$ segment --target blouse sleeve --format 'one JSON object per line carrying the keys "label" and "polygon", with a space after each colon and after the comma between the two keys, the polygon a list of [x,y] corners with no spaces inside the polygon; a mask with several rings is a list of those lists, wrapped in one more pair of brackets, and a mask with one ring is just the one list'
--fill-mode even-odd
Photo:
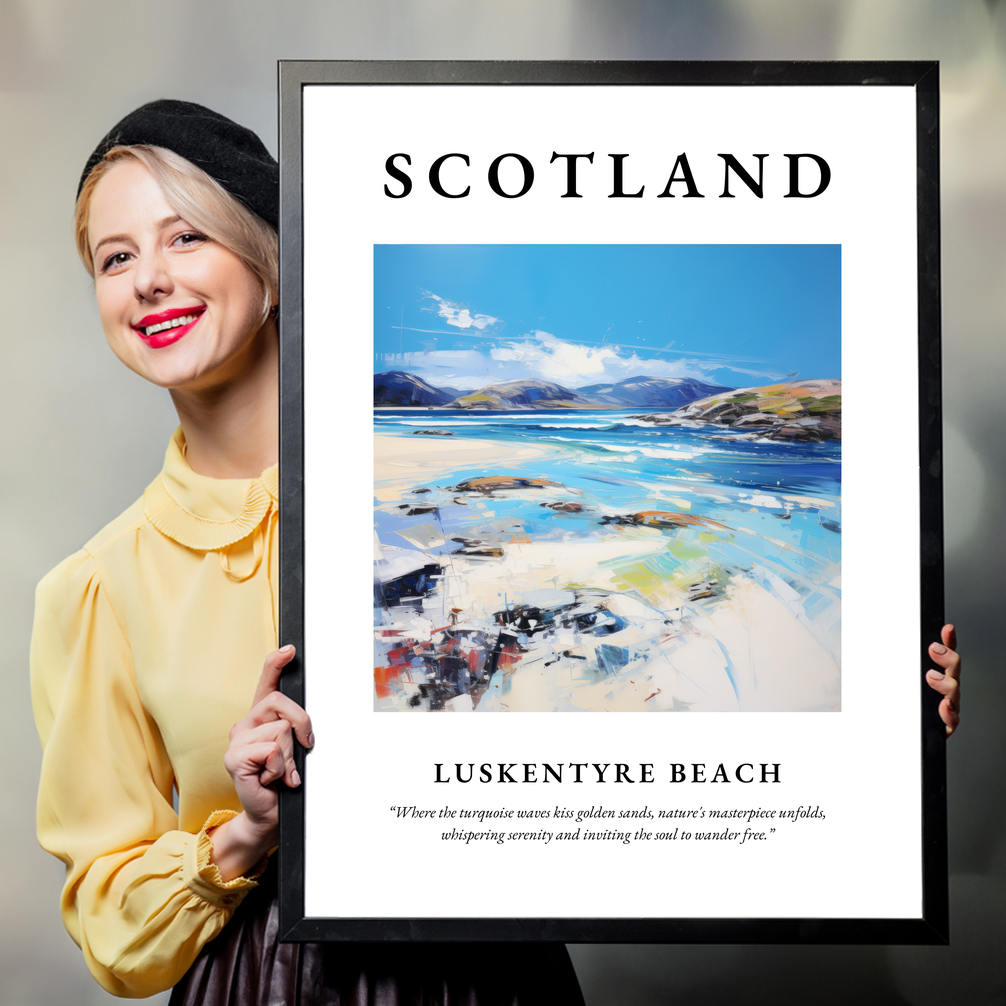
{"label": "blouse sleeve", "polygon": [[173,773],[157,727],[140,702],[130,647],[100,584],[92,556],[80,551],[58,567],[38,585],[31,651],[31,677],[34,714],[44,750],[37,813],[39,844],[66,864],[61,910],[67,930],[82,949],[88,968],[105,990],[122,997],[146,997],[174,986],[188,970],[202,946],[218,934],[255,881],[244,877],[225,882],[210,860],[211,843],[206,831],[235,815],[232,810],[214,813],[197,835],[180,831],[172,802]]}

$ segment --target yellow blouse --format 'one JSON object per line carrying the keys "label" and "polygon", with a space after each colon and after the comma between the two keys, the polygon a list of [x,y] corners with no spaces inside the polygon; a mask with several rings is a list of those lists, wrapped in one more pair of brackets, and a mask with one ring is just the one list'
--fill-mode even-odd
{"label": "yellow blouse", "polygon": [[255,480],[218,480],[194,474],[184,459],[184,440],[179,429],[170,442],[163,469],[138,502],[45,577],[38,586],[31,654],[32,695],[36,722],[44,750],[37,814],[39,842],[67,865],[61,903],[65,926],[83,951],[89,969],[103,988],[119,996],[144,997],[171,987],[183,976],[204,944],[218,934],[255,881],[242,877],[226,883],[209,859],[211,846],[206,830],[236,814],[241,807],[223,762],[230,727],[248,712],[265,655],[276,646],[278,585],[277,526],[278,468],[272,467]]}

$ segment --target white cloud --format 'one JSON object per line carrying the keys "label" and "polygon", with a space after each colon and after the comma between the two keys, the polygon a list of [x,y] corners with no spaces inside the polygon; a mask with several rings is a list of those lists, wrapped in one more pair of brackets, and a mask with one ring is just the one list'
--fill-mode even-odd
{"label": "white cloud", "polygon": [[444,319],[447,324],[464,330],[474,328],[481,331],[497,323],[499,319],[486,314],[477,313],[473,316],[468,308],[448,301],[429,291],[424,291],[424,296],[429,298],[436,302],[436,308],[438,316]]}
{"label": "white cloud", "polygon": [[780,375],[776,370],[769,368],[754,370],[742,367],[727,357],[684,357],[643,359],[632,348],[614,344],[594,345],[572,342],[539,330],[528,334],[522,342],[508,341],[490,351],[491,360],[509,362],[513,380],[523,377],[538,377],[573,389],[594,384],[612,383],[638,376],[706,379],[709,372],[725,368],[758,378],[777,379]]}
{"label": "white cloud", "polygon": [[527,339],[521,343],[511,342],[502,347],[492,349],[490,353],[493,360],[514,362],[538,373],[543,379],[570,386],[595,383],[605,377],[611,368],[617,368],[620,359],[614,347],[607,346],[595,347],[564,341],[542,330],[532,333],[533,339]]}
{"label": "white cloud", "polygon": [[[574,390],[588,385],[614,383],[637,376],[709,380],[709,372],[725,370],[752,378],[749,382],[738,379],[729,383],[756,385],[780,378],[782,373],[769,365],[754,369],[740,365],[754,361],[718,356],[643,359],[632,348],[614,344],[592,345],[563,340],[545,331],[533,331],[516,340],[499,340],[496,344],[478,348],[422,351],[384,357],[383,369],[405,369],[436,386],[448,386],[466,390],[475,390],[487,384],[520,379],[542,379]],[[716,382],[724,383],[720,374]]]}

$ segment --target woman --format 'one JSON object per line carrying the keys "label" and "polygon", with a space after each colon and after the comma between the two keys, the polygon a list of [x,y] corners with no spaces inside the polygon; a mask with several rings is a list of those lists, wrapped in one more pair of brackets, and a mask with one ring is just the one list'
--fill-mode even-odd
{"label": "woman", "polygon": [[170,392],[181,423],[168,447],[164,468],[140,500],[43,579],[38,591],[32,649],[33,703],[44,752],[37,821],[41,844],[66,864],[63,918],[98,983],[117,996],[147,996],[176,985],[172,1003],[384,1003],[583,1003],[569,959],[562,945],[507,947],[279,945],[270,852],[277,843],[277,785],[300,785],[293,759],[294,737],[307,748],[314,743],[308,714],[277,690],[279,675],[294,654],[291,646],[276,650],[278,388],[277,273],[278,170],[255,134],[198,105],[164,100],[140,108],[113,127],[87,163],[78,192],[76,234],[79,254],[92,276],[106,340],[126,367]]}

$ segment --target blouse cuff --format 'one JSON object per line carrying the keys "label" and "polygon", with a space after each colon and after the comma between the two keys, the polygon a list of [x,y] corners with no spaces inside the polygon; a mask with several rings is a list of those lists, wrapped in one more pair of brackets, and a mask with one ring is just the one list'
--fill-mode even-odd
{"label": "blouse cuff", "polygon": [[256,880],[264,871],[269,863],[266,855],[247,875],[224,881],[218,867],[211,860],[213,846],[208,831],[236,817],[239,812],[232,810],[221,810],[212,812],[193,842],[186,843],[183,859],[183,878],[188,888],[203,899],[220,908],[233,909],[243,900],[248,891],[258,886]]}

